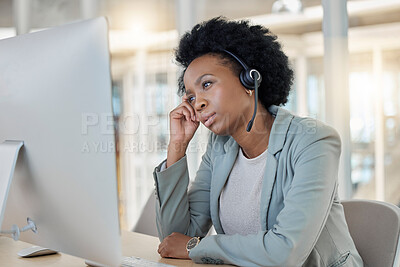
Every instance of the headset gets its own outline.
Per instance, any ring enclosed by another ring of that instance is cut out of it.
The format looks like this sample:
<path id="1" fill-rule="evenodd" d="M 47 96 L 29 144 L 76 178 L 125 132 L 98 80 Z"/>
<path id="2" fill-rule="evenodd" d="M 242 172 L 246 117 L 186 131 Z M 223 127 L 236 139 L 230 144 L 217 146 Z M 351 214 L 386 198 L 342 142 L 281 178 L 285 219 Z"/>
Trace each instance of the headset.
<path id="1" fill-rule="evenodd" d="M 262 79 L 261 74 L 255 69 L 250 68 L 238 57 L 229 51 L 223 49 L 223 51 L 232 56 L 243 68 L 244 69 L 240 72 L 239 79 L 241 83 L 246 89 L 253 90 L 255 91 L 254 98 L 255 103 L 253 115 L 247 126 L 246 131 L 250 132 L 254 122 L 257 110 L 258 94 L 258 88 L 261 83 Z"/>

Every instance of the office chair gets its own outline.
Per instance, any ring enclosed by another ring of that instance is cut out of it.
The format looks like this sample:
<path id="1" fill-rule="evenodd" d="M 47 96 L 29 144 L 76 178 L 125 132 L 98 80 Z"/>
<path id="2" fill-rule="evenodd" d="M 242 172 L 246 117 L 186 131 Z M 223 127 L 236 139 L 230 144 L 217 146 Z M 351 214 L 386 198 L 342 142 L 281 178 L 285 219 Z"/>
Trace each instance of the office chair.
<path id="1" fill-rule="evenodd" d="M 141 233 L 153 236 L 158 237 L 158 235 L 156 223 L 156 210 L 155 212 L 156 198 L 154 192 L 152 191 L 142 211 L 136 224 L 131 231 Z"/>
<path id="2" fill-rule="evenodd" d="M 384 202 L 368 200 L 348 200 L 342 202 L 348 227 L 357 249 L 364 262 L 364 266 L 369 267 L 400 267 L 400 208 L 392 204 Z"/>

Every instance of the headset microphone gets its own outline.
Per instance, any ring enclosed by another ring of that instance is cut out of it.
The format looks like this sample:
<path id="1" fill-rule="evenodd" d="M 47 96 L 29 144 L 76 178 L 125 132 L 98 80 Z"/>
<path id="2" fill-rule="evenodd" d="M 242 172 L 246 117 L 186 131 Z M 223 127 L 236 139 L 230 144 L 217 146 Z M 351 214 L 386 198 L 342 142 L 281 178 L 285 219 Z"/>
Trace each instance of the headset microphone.
<path id="1" fill-rule="evenodd" d="M 238 57 L 232 53 L 226 50 L 222 50 L 232 56 L 243 68 L 245 70 L 242 70 L 239 76 L 239 79 L 242 85 L 246 88 L 250 90 L 255 90 L 254 99 L 255 103 L 253 115 L 247 126 L 246 130 L 248 133 L 251 129 L 253 125 L 255 118 L 257 110 L 258 94 L 258 88 L 262 80 L 261 74 L 255 69 L 251 69 Z"/>
<path id="2" fill-rule="evenodd" d="M 257 110 L 258 96 L 258 87 L 259 83 L 255 81 L 259 80 L 257 79 L 260 78 L 261 80 L 261 76 L 258 71 L 254 70 L 254 77 L 255 83 L 254 81 L 255 91 L 254 97 L 255 99 L 255 103 L 253 115 L 247 126 L 246 131 L 249 133 L 253 125 L 255 118 Z"/>

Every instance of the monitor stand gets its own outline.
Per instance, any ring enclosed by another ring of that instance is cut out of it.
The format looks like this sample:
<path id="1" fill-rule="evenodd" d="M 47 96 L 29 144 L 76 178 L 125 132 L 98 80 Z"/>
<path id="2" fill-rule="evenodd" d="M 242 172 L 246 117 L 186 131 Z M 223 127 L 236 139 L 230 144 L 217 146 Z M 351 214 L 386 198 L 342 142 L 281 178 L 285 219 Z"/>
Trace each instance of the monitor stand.
<path id="1" fill-rule="evenodd" d="M 1 161 L 0 170 L 0 230 L 2 225 L 2 224 L 6 207 L 7 200 L 9 191 L 14 174 L 15 167 L 20 149 L 23 145 L 23 141 L 9 141 L 8 140 L 0 144 L 0 163 Z"/>
<path id="2" fill-rule="evenodd" d="M 0 233 L 7 234 L 11 234 L 14 240 L 18 241 L 21 232 L 29 230 L 36 232 L 36 226 L 34 222 L 29 218 L 27 218 L 27 226 L 20 229 L 15 224 L 12 229 L 7 231 L 1 231 L 2 221 L 3 223 L 5 209 L 9 191 L 14 174 L 15 167 L 20 149 L 24 145 L 23 141 L 8 141 L 8 140 L 0 144 L 0 163 L 1 161 L 0 170 Z M 34 246 L 35 247 L 28 248 L 18 252 L 18 256 L 24 257 L 39 256 L 53 254 L 58 252 L 49 249 L 45 249 L 40 247 Z"/>

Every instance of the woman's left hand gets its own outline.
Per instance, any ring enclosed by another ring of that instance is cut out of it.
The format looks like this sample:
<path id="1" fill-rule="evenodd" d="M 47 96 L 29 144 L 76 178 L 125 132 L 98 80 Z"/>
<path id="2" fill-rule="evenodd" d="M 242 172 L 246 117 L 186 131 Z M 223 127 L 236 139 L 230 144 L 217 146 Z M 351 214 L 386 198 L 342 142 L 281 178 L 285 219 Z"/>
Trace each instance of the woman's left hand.
<path id="1" fill-rule="evenodd" d="M 187 243 L 191 238 L 190 236 L 182 235 L 184 234 L 174 232 L 163 240 L 159 246 L 158 251 L 161 257 L 175 258 L 184 259 L 190 259 L 186 247 Z"/>

